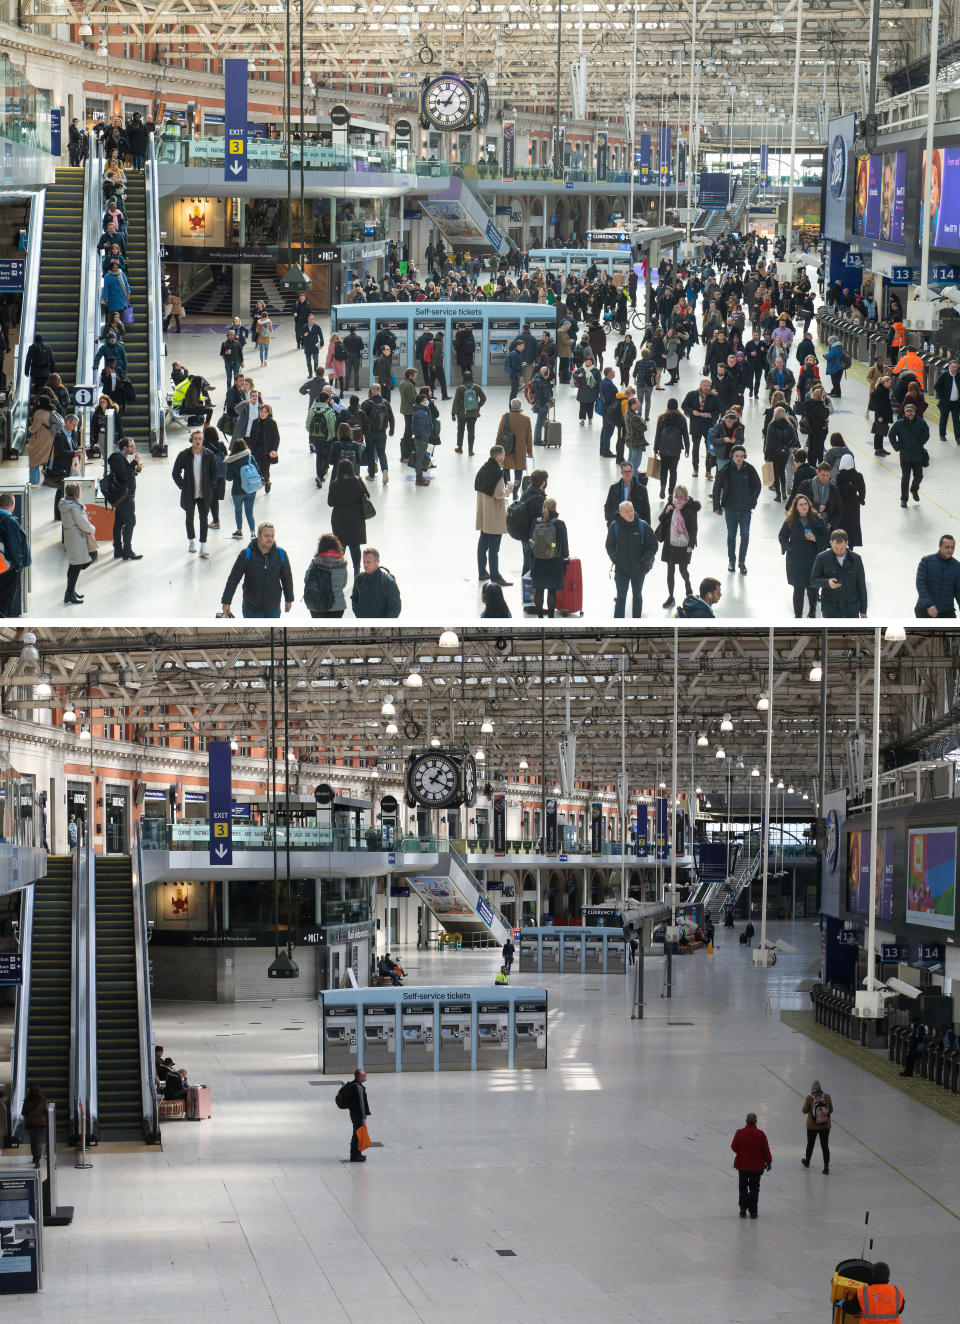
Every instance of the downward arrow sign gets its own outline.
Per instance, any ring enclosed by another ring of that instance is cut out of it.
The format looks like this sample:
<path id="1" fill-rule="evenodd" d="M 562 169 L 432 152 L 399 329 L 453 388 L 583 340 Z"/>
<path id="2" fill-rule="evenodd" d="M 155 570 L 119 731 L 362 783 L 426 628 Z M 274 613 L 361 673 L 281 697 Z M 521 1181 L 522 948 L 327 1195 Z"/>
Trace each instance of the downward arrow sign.
<path id="1" fill-rule="evenodd" d="M 234 162 L 231 166 L 231 170 L 234 175 L 241 173 L 243 167 L 238 162 Z"/>
<path id="2" fill-rule="evenodd" d="M 227 848 L 222 844 L 219 844 L 214 853 L 221 859 L 225 856 L 227 852 Z"/>

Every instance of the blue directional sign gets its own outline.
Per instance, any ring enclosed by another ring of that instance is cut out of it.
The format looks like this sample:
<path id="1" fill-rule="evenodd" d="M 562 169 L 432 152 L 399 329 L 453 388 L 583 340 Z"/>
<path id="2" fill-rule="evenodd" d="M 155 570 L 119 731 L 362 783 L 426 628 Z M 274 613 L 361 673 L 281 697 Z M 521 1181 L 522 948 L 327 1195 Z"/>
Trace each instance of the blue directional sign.
<path id="1" fill-rule="evenodd" d="M 389 866 L 396 866 L 396 855 L 393 851 L 388 854 L 388 862 L 387 860 Z"/>
<path id="2" fill-rule="evenodd" d="M 480 917 L 488 927 L 492 926 L 494 921 L 494 912 L 488 901 L 483 896 L 479 896 L 477 904 L 477 912 Z"/>
<path id="3" fill-rule="evenodd" d="M 0 263 L 0 293 L 15 292 L 24 292 L 25 259 L 2 259 Z"/>
<path id="4" fill-rule="evenodd" d="M 232 865 L 232 796 L 231 792 L 232 762 L 230 742 L 214 741 L 208 743 L 209 834 L 209 861 L 211 865 Z"/>
<path id="5" fill-rule="evenodd" d="M 22 985 L 22 956 L 18 953 L 1 953 L 0 958 L 0 986 Z"/>
<path id="6" fill-rule="evenodd" d="M 247 178 L 248 159 L 247 154 L 247 103 L 248 63 L 246 59 L 229 58 L 224 60 L 225 89 L 224 140 L 224 162 L 225 180 L 229 182 L 245 182 Z"/>

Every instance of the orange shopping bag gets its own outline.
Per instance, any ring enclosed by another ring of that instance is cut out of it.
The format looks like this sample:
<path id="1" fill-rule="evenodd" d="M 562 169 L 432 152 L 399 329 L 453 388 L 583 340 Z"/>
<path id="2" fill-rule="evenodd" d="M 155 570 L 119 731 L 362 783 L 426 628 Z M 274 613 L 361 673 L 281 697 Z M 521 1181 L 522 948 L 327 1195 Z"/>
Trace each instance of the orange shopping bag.
<path id="1" fill-rule="evenodd" d="M 368 1130 L 365 1123 L 356 1129 L 357 1147 L 361 1153 L 372 1145 Z"/>

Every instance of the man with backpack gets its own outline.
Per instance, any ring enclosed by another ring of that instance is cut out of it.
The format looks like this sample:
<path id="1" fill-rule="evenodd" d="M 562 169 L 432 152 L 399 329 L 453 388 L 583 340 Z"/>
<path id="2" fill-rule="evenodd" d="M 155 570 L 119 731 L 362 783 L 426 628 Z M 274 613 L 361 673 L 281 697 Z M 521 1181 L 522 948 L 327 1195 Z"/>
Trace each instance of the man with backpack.
<path id="1" fill-rule="evenodd" d="M 107 474 L 101 485 L 105 498 L 114 509 L 114 522 L 113 543 L 114 559 L 140 560 L 142 556 L 134 553 L 131 546 L 132 534 L 136 522 L 135 509 L 135 499 L 137 475 L 140 470 L 134 439 L 128 436 L 122 436 L 117 439 L 115 452 L 107 460 Z"/>
<path id="2" fill-rule="evenodd" d="M 325 389 L 308 411 L 307 422 L 310 447 L 315 454 L 316 487 L 322 488 L 329 465 L 331 448 L 337 429 L 337 416 L 331 404 L 329 387 Z"/>
<path id="3" fill-rule="evenodd" d="M 530 549 L 530 539 L 533 528 L 542 515 L 543 505 L 546 499 L 547 471 L 540 469 L 534 469 L 525 481 L 519 498 L 516 497 L 506 512 L 507 533 L 513 539 L 521 543 L 523 550 L 522 574 L 526 575 L 531 568 L 532 560 L 532 553 Z"/>
<path id="4" fill-rule="evenodd" d="M 431 409 L 429 388 L 424 388 L 419 392 L 412 409 L 411 422 L 415 461 L 416 486 L 430 486 L 430 481 L 425 475 L 430 466 L 430 458 L 429 449 L 434 439 L 434 410 Z"/>
<path id="5" fill-rule="evenodd" d="M 688 459 L 690 452 L 690 442 L 687 422 L 685 416 L 678 409 L 678 401 L 674 398 L 669 398 L 667 404 L 667 409 L 658 419 L 654 443 L 654 455 L 660 457 L 660 499 L 664 500 L 667 494 L 672 494 L 677 482 L 677 473 L 680 454 L 685 453 Z"/>
<path id="6" fill-rule="evenodd" d="M 615 619 L 625 618 L 627 588 L 632 590 L 632 617 L 639 618 L 642 614 L 642 593 L 645 576 L 653 566 L 659 548 L 655 534 L 649 524 L 638 518 L 630 501 L 620 503 L 617 515 L 609 522 L 605 549 L 613 565 L 616 590 Z"/>
<path id="7" fill-rule="evenodd" d="M 451 416 L 457 423 L 457 432 L 456 453 L 462 453 L 464 432 L 466 430 L 468 445 L 468 454 L 473 456 L 475 441 L 475 425 L 487 397 L 480 386 L 474 384 L 472 373 L 465 372 L 461 383 L 455 390 L 451 410 Z"/>
<path id="8" fill-rule="evenodd" d="M 334 1098 L 338 1108 L 349 1111 L 351 1123 L 350 1162 L 366 1162 L 366 1155 L 360 1152 L 358 1141 L 358 1132 L 365 1124 L 370 1112 L 365 1084 L 367 1074 L 359 1068 L 355 1071 L 353 1080 L 343 1085 Z"/>
<path id="9" fill-rule="evenodd" d="M 386 454 L 386 445 L 387 433 L 392 437 L 395 429 L 395 421 L 392 409 L 388 402 L 383 398 L 380 385 L 376 383 L 369 388 L 368 398 L 361 406 L 361 411 L 364 417 L 364 433 L 367 443 L 366 461 L 368 478 L 373 479 L 376 474 L 376 466 L 379 459 L 384 486 L 389 482 L 388 464 Z"/>
<path id="10" fill-rule="evenodd" d="M 802 1112 L 806 1117 L 806 1150 L 801 1164 L 808 1169 L 818 1137 L 822 1153 L 824 1174 L 828 1173 L 830 1160 L 829 1137 L 833 1107 L 831 1097 L 823 1091 L 819 1080 L 814 1080 L 802 1108 Z"/>
<path id="11" fill-rule="evenodd" d="M 238 555 L 229 575 L 221 600 L 224 617 L 232 615 L 230 608 L 234 593 L 242 581 L 242 617 L 247 618 L 280 618 L 282 598 L 284 611 L 289 612 L 294 602 L 293 580 L 289 559 L 284 550 L 276 544 L 274 524 L 267 522 L 259 524 L 256 538 Z"/>

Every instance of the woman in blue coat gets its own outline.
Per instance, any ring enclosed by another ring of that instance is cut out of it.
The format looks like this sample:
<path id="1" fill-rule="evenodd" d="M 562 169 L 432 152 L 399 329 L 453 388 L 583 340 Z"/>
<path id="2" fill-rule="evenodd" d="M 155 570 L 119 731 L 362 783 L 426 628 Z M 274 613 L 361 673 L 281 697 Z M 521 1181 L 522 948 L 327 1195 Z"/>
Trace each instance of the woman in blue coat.
<path id="1" fill-rule="evenodd" d="M 812 567 L 817 555 L 828 547 L 828 529 L 824 520 L 815 512 L 809 499 L 805 495 L 799 494 L 790 502 L 779 536 L 781 548 L 786 557 L 786 578 L 793 591 L 793 608 L 796 619 L 802 617 L 804 592 L 808 600 L 808 617 L 816 617 L 817 591 L 810 586 Z"/>
<path id="2" fill-rule="evenodd" d="M 109 270 L 104 277 L 103 288 L 103 294 L 108 314 L 118 311 L 122 311 L 130 301 L 130 287 L 125 274 L 120 269 L 116 259 L 112 259 Z"/>

